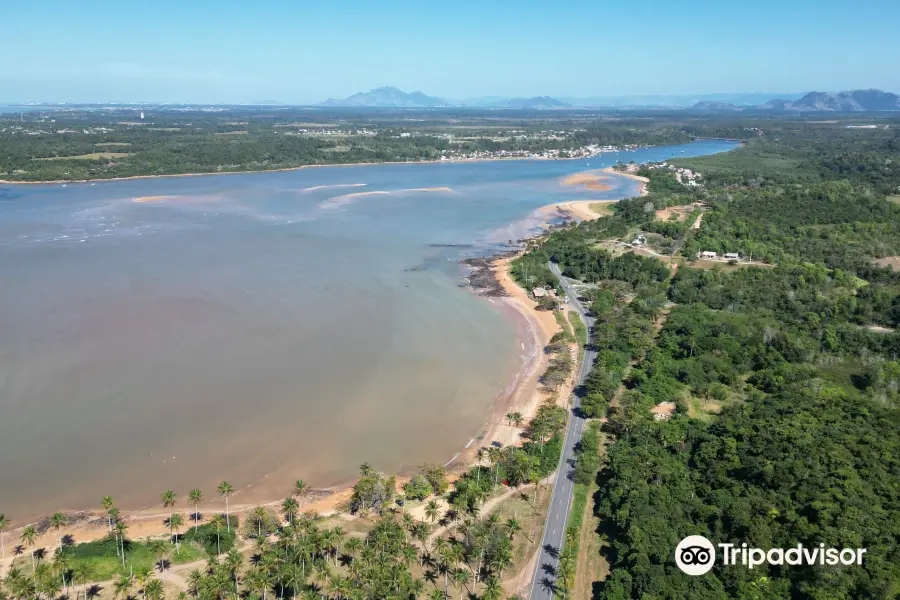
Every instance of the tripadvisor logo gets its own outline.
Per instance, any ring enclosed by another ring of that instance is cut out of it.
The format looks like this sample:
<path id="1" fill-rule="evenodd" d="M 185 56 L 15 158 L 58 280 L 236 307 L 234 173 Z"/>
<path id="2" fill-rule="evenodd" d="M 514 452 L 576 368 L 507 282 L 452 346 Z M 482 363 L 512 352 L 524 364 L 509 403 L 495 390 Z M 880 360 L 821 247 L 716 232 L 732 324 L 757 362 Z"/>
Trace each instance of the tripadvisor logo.
<path id="1" fill-rule="evenodd" d="M 861 565 L 866 549 L 855 549 L 849 548 L 839 549 L 831 547 L 826 548 L 824 543 L 811 547 L 806 547 L 800 543 L 788 549 L 774 548 L 767 550 L 750 547 L 746 544 L 720 543 L 715 546 L 707 538 L 697 535 L 685 537 L 675 549 L 675 561 L 680 570 L 688 575 L 697 576 L 709 572 L 716 563 L 716 546 L 721 553 L 721 565 L 730 566 L 740 565 L 752 569 L 764 564 L 773 565 L 807 566 L 818 565 Z"/>

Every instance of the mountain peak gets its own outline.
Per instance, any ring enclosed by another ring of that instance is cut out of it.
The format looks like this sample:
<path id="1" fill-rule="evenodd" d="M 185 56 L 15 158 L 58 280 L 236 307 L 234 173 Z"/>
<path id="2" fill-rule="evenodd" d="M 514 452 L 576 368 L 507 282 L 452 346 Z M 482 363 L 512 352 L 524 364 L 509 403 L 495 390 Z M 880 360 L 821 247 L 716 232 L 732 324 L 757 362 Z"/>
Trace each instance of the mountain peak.
<path id="1" fill-rule="evenodd" d="M 448 102 L 440 98 L 430 96 L 418 91 L 410 93 L 406 93 L 393 86 L 384 86 L 365 92 L 358 93 L 343 99 L 329 99 L 322 104 L 330 106 L 354 106 L 377 107 L 403 107 L 414 108 L 448 106 Z"/>

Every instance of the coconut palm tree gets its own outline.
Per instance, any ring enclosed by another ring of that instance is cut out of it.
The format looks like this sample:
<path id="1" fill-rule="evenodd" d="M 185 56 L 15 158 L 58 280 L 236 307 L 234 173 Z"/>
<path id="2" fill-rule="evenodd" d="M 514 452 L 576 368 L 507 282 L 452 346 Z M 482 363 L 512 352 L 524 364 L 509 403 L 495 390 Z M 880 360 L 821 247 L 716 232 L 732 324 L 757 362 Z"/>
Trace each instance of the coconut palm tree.
<path id="1" fill-rule="evenodd" d="M 434 500 L 430 500 L 427 504 L 425 510 L 425 514 L 427 518 L 431 520 L 433 524 L 436 522 L 440 515 L 440 511 L 438 503 Z"/>
<path id="2" fill-rule="evenodd" d="M 183 516 L 179 513 L 175 513 L 168 519 L 168 527 L 174 538 L 174 542 L 177 553 L 180 549 L 178 535 L 179 532 L 184 523 Z"/>
<path id="3" fill-rule="evenodd" d="M 518 520 L 514 517 L 511 517 L 506 520 L 505 527 L 506 531 L 511 541 L 516 535 L 522 531 L 522 527 Z"/>
<path id="4" fill-rule="evenodd" d="M 164 596 L 164 590 L 162 581 L 155 579 L 147 582 L 147 583 L 144 587 L 144 595 L 147 600 L 163 600 Z"/>
<path id="5" fill-rule="evenodd" d="M 199 505 L 202 501 L 203 495 L 201 489 L 195 488 L 188 493 L 188 499 L 194 509 L 193 512 L 192 517 L 194 524 L 194 529 L 196 533 L 199 516 Z"/>
<path id="6" fill-rule="evenodd" d="M 110 532 L 112 532 L 112 520 L 111 516 L 109 512 L 114 506 L 113 497 L 106 495 L 108 496 L 104 496 L 101 502 L 101 506 L 103 510 L 107 512 L 108 516 L 108 527 Z"/>
<path id="7" fill-rule="evenodd" d="M 456 568 L 451 572 L 450 576 L 453 583 L 460 590 L 460 600 L 463 598 L 463 590 L 467 587 L 471 580 L 471 576 L 468 570 L 464 568 Z"/>
<path id="8" fill-rule="evenodd" d="M 307 485 L 301 478 L 295 481 L 293 493 L 296 496 L 301 499 L 307 493 L 308 489 Z"/>
<path id="9" fill-rule="evenodd" d="M 27 548 L 34 547 L 37 537 L 36 529 L 31 525 L 29 525 L 24 528 L 20 538 L 21 543 Z M 34 572 L 34 551 L 31 552 L 32 566 Z"/>
<path id="10" fill-rule="evenodd" d="M 2 556 L 0 558 L 5 559 L 5 547 L 4 534 L 5 530 L 9 527 L 9 521 L 5 514 L 0 513 L 0 552 L 2 552 Z"/>
<path id="11" fill-rule="evenodd" d="M 177 495 L 172 489 L 167 489 L 161 496 L 162 502 L 164 507 L 169 508 L 170 512 L 170 519 L 173 513 L 173 510 L 177 502 Z"/>
<path id="12" fill-rule="evenodd" d="M 124 599 L 128 599 L 129 592 L 133 586 L 134 582 L 132 575 L 123 572 L 115 581 L 114 586 L 115 596 L 116 598 L 120 597 Z"/>
<path id="13" fill-rule="evenodd" d="M 55 512 L 52 516 L 50 520 L 50 525 L 57 530 L 59 547 L 62 548 L 61 528 L 66 524 L 66 519 L 64 515 L 60 512 Z"/>
<path id="14" fill-rule="evenodd" d="M 281 509 L 285 516 L 286 521 L 289 523 L 293 523 L 294 519 L 299 507 L 298 503 L 296 499 L 292 497 L 288 497 L 282 502 Z"/>
<path id="15" fill-rule="evenodd" d="M 221 553 L 220 542 L 220 534 L 221 526 L 226 523 L 221 514 L 217 514 L 211 519 L 210 524 L 214 527 L 216 532 L 217 548 L 216 556 L 218 557 Z"/>
<path id="16" fill-rule="evenodd" d="M 486 580 L 482 595 L 483 600 L 499 600 L 502 596 L 503 590 L 497 578 L 492 576 Z"/>
<path id="17" fill-rule="evenodd" d="M 121 555 L 123 570 L 125 567 L 125 547 L 126 535 L 128 527 L 126 523 L 122 522 L 116 522 L 114 529 L 117 541 L 121 546 Z"/>
<path id="18" fill-rule="evenodd" d="M 226 528 L 230 533 L 230 521 L 228 500 L 229 496 L 233 493 L 234 489 L 232 485 L 226 481 L 222 481 L 217 489 L 221 497 L 224 497 L 226 506 Z"/>
<path id="19" fill-rule="evenodd" d="M 66 590 L 66 596 L 68 596 L 68 586 L 67 575 L 71 568 L 72 564 L 68 554 L 62 546 L 54 553 L 54 565 L 60 574 L 63 588 Z"/>
<path id="20" fill-rule="evenodd" d="M 73 569 L 73 576 L 75 580 L 80 579 L 85 592 L 85 600 L 87 600 L 87 579 L 93 575 L 93 568 L 86 562 L 83 561 L 76 564 Z"/>

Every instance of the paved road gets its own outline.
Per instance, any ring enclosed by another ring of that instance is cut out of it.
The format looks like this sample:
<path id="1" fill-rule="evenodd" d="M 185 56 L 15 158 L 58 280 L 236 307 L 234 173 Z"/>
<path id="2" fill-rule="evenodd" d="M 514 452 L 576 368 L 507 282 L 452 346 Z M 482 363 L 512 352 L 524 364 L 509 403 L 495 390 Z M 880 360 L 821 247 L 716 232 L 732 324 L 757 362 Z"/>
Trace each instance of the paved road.
<path id="1" fill-rule="evenodd" d="M 531 600 L 546 599 L 553 599 L 559 554 L 562 549 L 574 488 L 573 482 L 575 459 L 574 448 L 581 439 L 584 425 L 584 419 L 571 412 L 567 427 L 561 460 L 552 493 L 547 520 L 542 539 L 540 553 L 529 596 Z M 558 278 L 569 299 L 569 306 L 578 311 L 589 330 L 593 327 L 594 319 L 587 314 L 587 309 L 577 299 L 577 293 L 572 287 L 568 279 L 562 276 L 557 265 L 551 263 L 550 268 Z M 596 357 L 596 352 L 587 349 L 577 377 L 577 384 L 582 384 Z M 580 398 L 573 396 L 574 408 L 580 406 Z"/>

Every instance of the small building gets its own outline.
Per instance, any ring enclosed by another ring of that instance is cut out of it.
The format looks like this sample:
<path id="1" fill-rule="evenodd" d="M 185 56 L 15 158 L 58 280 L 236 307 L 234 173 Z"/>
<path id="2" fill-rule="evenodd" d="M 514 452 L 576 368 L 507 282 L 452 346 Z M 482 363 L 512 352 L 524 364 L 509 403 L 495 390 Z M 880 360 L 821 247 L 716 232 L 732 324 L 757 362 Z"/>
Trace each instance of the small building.
<path id="1" fill-rule="evenodd" d="M 717 252 L 711 251 L 702 251 L 701 254 L 701 258 L 706 259 L 713 259 L 717 257 Z"/>
<path id="2" fill-rule="evenodd" d="M 536 298 L 547 297 L 548 293 L 546 289 L 542 287 L 538 287 L 540 288 L 534 288 L 532 291 L 534 297 Z"/>
<path id="3" fill-rule="evenodd" d="M 730 260 L 736 260 L 740 259 L 740 257 L 739 253 L 725 253 L 723 258 Z"/>
<path id="4" fill-rule="evenodd" d="M 647 240 L 645 236 L 641 235 L 638 235 L 631 243 L 632 246 L 640 246 L 646 244 Z"/>

